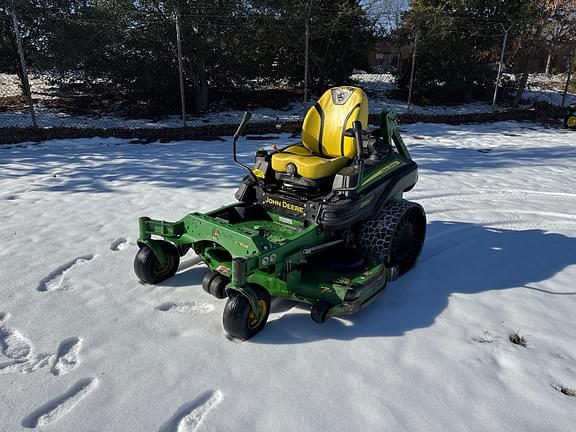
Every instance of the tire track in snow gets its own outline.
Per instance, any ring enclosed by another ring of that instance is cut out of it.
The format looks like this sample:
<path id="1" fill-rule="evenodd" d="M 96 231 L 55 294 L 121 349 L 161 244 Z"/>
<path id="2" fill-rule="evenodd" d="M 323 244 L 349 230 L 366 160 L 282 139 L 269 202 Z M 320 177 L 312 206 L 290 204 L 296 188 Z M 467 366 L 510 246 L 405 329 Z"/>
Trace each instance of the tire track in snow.
<path id="1" fill-rule="evenodd" d="M 207 416 L 223 399 L 223 393 L 219 390 L 214 391 L 208 391 L 192 401 L 181 406 L 165 425 L 160 428 L 159 432 L 197 432 L 199 428 Z"/>
<path id="2" fill-rule="evenodd" d="M 65 392 L 35 410 L 21 421 L 21 425 L 26 428 L 33 428 L 45 426 L 57 420 L 61 417 L 69 412 L 95 388 L 97 384 L 97 379 L 91 378 L 87 378 L 79 381 Z"/>
<path id="3" fill-rule="evenodd" d="M 544 192 L 524 190 L 502 190 L 480 189 L 476 191 L 467 191 L 455 193 L 447 191 L 447 192 L 428 195 L 414 196 L 415 200 L 444 202 L 450 200 L 455 200 L 473 202 L 511 200 L 528 200 L 533 199 L 555 201 L 576 201 L 576 194 L 553 192 Z"/>
<path id="4" fill-rule="evenodd" d="M 427 247 L 425 246 L 421 260 L 424 261 L 433 257 L 445 250 L 470 241 L 469 236 L 461 236 L 457 234 L 459 231 L 472 229 L 479 224 L 487 228 L 491 227 L 496 228 L 501 227 L 521 229 L 540 229 L 559 232 L 574 231 L 576 224 L 576 216 L 570 213 L 556 212 L 537 210 L 520 210 L 516 207 L 510 208 L 490 208 L 490 212 L 502 215 L 502 219 L 488 222 L 476 222 L 462 226 L 457 223 L 455 227 L 427 237 Z M 548 201 L 576 203 L 576 194 L 551 192 L 543 192 L 523 190 L 499 190 L 481 189 L 477 191 L 467 191 L 460 193 L 454 193 L 450 192 L 419 196 L 413 197 L 417 201 L 441 204 L 450 201 L 467 202 L 471 204 L 478 203 L 508 201 L 512 204 L 516 201 Z M 473 207 L 443 208 L 443 206 L 434 206 L 435 208 L 427 210 L 428 215 L 467 211 L 472 212 L 479 209 Z"/>
<path id="5" fill-rule="evenodd" d="M 74 337 L 63 340 L 59 345 L 50 371 L 54 376 L 64 375 L 74 369 L 79 364 L 79 352 L 81 348 L 82 342 L 80 338 Z"/>
<path id="6" fill-rule="evenodd" d="M 507 216 L 513 214 L 518 215 L 501 222 L 487 222 L 489 223 L 475 221 L 470 223 L 496 227 L 501 226 L 506 226 L 519 229 L 540 229 L 552 231 L 573 231 L 576 227 L 576 215 L 563 213 L 532 210 L 525 210 L 498 208 L 491 208 L 489 212 L 500 214 Z M 452 213 L 470 212 L 477 211 L 477 208 L 469 207 L 460 207 L 453 209 L 445 209 L 427 210 L 428 215 Z M 552 217 L 559 221 L 551 221 Z"/>
<path id="7" fill-rule="evenodd" d="M 168 302 L 161 304 L 154 309 L 164 312 L 173 312 L 185 314 L 198 315 L 210 313 L 214 310 L 214 306 L 212 304 L 200 302 L 181 302 L 180 303 Z"/>
<path id="8" fill-rule="evenodd" d="M 59 267 L 43 279 L 40 282 L 36 289 L 40 292 L 47 292 L 62 289 L 62 284 L 63 284 L 65 275 L 80 265 L 93 260 L 98 256 L 93 254 L 90 254 L 78 257 L 71 261 Z"/>

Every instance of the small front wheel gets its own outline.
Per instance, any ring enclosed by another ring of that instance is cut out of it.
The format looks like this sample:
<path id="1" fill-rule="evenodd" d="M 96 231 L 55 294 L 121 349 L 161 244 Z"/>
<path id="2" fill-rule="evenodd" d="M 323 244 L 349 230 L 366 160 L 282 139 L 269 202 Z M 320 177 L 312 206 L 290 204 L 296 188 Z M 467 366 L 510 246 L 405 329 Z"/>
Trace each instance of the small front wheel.
<path id="1" fill-rule="evenodd" d="M 180 257 L 179 253 L 176 247 L 167 241 L 156 241 L 164 253 L 166 260 L 165 264 L 161 265 L 151 248 L 145 245 L 141 247 L 134 260 L 134 271 L 139 280 L 145 283 L 153 284 L 157 284 L 174 275 L 178 269 Z"/>
<path id="2" fill-rule="evenodd" d="M 247 340 L 264 328 L 270 311 L 270 296 L 268 292 L 259 286 L 251 286 L 256 294 L 261 313 L 259 317 L 256 316 L 247 298 L 243 295 L 237 292 L 230 293 L 223 314 L 223 325 L 224 329 L 228 335 L 236 339 Z"/>

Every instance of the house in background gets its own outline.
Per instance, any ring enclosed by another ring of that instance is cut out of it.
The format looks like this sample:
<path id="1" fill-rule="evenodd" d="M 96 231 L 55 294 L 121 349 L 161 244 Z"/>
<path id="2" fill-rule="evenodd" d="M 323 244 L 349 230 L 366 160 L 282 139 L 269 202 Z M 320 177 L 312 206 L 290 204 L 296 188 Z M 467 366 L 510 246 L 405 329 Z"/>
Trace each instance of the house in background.
<path id="1" fill-rule="evenodd" d="M 380 39 L 371 47 L 368 53 L 368 61 L 372 72 L 385 73 L 398 71 L 400 68 L 403 60 L 411 55 L 411 45 L 399 46 L 390 40 L 384 39 Z"/>
<path id="2" fill-rule="evenodd" d="M 412 44 L 399 46 L 391 40 L 385 39 L 380 39 L 373 44 L 368 53 L 368 61 L 372 72 L 382 73 L 397 72 L 402 66 L 402 61 L 412 55 Z M 542 45 L 541 52 L 530 60 L 529 67 L 530 73 L 549 73 L 551 74 L 567 72 L 573 46 L 567 45 L 559 45 L 549 49 Z M 498 52 L 495 58 L 499 57 Z"/>
<path id="3" fill-rule="evenodd" d="M 529 64 L 530 72 L 533 73 L 548 73 L 552 74 L 561 73 L 566 73 L 568 70 L 569 64 L 574 46 L 566 45 L 558 45 L 547 49 L 544 46 L 540 55 L 534 57 Z"/>

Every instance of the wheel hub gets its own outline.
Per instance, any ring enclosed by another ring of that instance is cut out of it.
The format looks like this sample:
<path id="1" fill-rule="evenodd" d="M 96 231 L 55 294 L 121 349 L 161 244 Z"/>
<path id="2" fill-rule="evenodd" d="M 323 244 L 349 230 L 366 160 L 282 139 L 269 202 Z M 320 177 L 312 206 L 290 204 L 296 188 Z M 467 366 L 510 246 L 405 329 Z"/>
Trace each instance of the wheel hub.
<path id="1" fill-rule="evenodd" d="M 154 266 L 154 273 L 158 276 L 160 277 L 165 275 L 170 272 L 173 262 L 173 257 L 167 254 L 166 259 L 166 263 L 163 267 L 158 261 Z"/>
<path id="2" fill-rule="evenodd" d="M 260 309 L 260 316 L 257 318 L 255 313 L 253 309 L 250 310 L 248 317 L 248 325 L 250 329 L 256 328 L 262 321 L 267 314 L 267 304 L 265 300 L 261 299 L 259 300 L 258 301 L 258 305 Z"/>

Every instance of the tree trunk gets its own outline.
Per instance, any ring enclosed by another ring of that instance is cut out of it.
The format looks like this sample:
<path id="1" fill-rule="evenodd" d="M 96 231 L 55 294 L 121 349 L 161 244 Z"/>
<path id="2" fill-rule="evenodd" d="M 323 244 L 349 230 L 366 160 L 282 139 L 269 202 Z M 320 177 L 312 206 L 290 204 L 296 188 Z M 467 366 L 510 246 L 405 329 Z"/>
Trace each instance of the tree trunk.
<path id="1" fill-rule="evenodd" d="M 547 75 L 550 75 L 550 68 L 552 56 L 552 50 L 550 47 L 547 56 L 545 71 L 546 76 Z"/>
<path id="2" fill-rule="evenodd" d="M 536 42 L 540 37 L 544 28 L 542 23 L 536 30 L 532 37 L 526 41 L 527 48 L 525 57 L 523 63 L 522 72 L 522 76 L 520 80 L 518 89 L 516 94 L 513 100 L 512 105 L 515 109 L 517 107 L 521 100 L 526 87 L 529 76 L 529 72 L 530 60 L 534 57 L 536 50 L 535 51 Z"/>
<path id="3" fill-rule="evenodd" d="M 517 92 L 513 100 L 512 106 L 515 108 L 518 106 L 521 100 L 526 87 L 527 83 L 529 77 L 528 62 L 526 62 L 526 65 L 522 74 L 519 84 Z"/>
<path id="4" fill-rule="evenodd" d="M 195 90 L 196 96 L 196 102 L 198 111 L 202 112 L 206 112 L 208 109 L 208 104 L 209 100 L 208 93 L 208 87 L 207 74 L 205 60 L 201 59 L 198 63 L 198 86 Z"/>
<path id="5" fill-rule="evenodd" d="M 204 112 L 208 110 L 208 103 L 209 97 L 208 90 L 207 73 L 204 58 L 197 58 L 194 64 L 186 63 L 184 66 L 187 77 L 191 80 L 194 91 L 194 104 L 196 112 Z"/>

